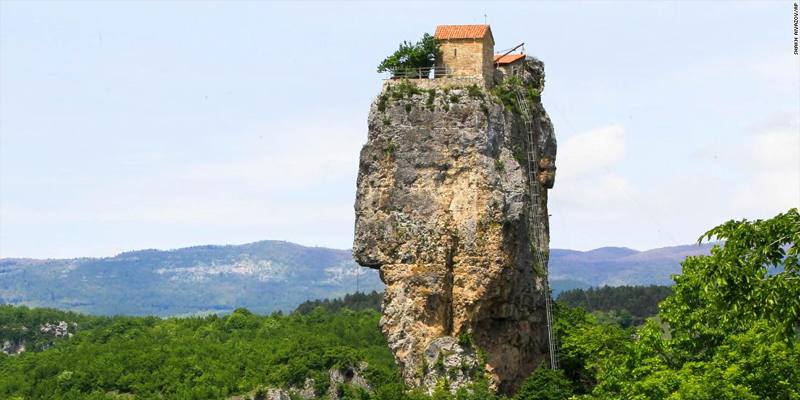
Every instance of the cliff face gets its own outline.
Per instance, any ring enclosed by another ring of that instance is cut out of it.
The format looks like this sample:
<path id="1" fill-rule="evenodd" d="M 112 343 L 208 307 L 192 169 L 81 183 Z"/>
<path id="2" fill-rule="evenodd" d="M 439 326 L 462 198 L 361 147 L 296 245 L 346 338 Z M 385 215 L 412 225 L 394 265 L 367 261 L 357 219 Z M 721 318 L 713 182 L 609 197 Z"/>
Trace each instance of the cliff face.
<path id="1" fill-rule="evenodd" d="M 422 89 L 411 82 L 388 82 L 370 109 L 368 141 L 361 151 L 357 189 L 354 255 L 360 265 L 378 269 L 385 288 L 381 327 L 409 386 L 431 389 L 441 380 L 454 389 L 486 374 L 497 389 L 505 393 L 515 390 L 524 378 L 548 357 L 545 305 L 545 270 L 548 253 L 547 188 L 553 187 L 555 147 L 552 125 L 537 96 L 543 88 L 544 76 L 542 63 L 527 59 L 519 77 L 507 78 L 490 92 L 478 86 Z M 528 150 L 535 157 L 532 185 L 528 177 Z"/>

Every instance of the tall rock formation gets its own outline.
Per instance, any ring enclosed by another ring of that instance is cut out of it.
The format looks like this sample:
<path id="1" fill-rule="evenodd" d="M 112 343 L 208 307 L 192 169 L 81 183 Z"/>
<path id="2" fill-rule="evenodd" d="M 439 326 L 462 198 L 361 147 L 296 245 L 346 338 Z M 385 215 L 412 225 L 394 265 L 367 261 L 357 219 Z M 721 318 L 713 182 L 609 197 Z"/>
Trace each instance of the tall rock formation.
<path id="1" fill-rule="evenodd" d="M 485 375 L 499 392 L 511 393 L 534 368 L 549 359 L 545 306 L 548 247 L 547 190 L 553 185 L 556 146 L 552 125 L 538 97 L 544 86 L 543 63 L 529 57 L 511 77 L 497 71 L 497 84 L 491 91 L 476 85 L 466 86 L 434 80 L 388 81 L 370 109 L 368 141 L 361 151 L 357 189 L 354 257 L 361 266 L 379 269 L 385 288 L 381 326 L 408 385 L 431 389 L 438 383 L 454 389 Z"/>

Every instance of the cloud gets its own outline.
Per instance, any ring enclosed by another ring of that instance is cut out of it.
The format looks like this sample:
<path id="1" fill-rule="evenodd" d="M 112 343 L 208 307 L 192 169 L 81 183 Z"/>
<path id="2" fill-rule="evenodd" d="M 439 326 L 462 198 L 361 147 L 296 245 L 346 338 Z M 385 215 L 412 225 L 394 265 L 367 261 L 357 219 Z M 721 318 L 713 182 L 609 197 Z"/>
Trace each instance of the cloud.
<path id="1" fill-rule="evenodd" d="M 739 152 L 743 156 L 740 162 L 744 177 L 737 187 L 731 200 L 731 210 L 741 213 L 761 215 L 779 212 L 800 205 L 800 133 L 800 118 L 796 115 L 781 115 L 770 121 L 757 131 Z"/>
<path id="2" fill-rule="evenodd" d="M 559 179 L 574 179 L 603 173 L 623 158 L 625 151 L 625 132 L 623 126 L 615 124 L 575 135 L 560 146 L 558 155 L 559 163 Z"/>
<path id="3" fill-rule="evenodd" d="M 604 232 L 603 237 L 615 237 L 610 232 L 622 222 L 630 219 L 632 204 L 638 203 L 639 194 L 637 189 L 622 175 L 618 171 L 619 163 L 625 158 L 626 140 L 624 126 L 617 124 L 613 124 L 577 134 L 560 144 L 556 162 L 557 167 L 556 184 L 550 195 L 551 231 L 554 246 L 579 249 L 589 247 L 588 243 L 598 243 L 597 232 Z"/>
<path id="4" fill-rule="evenodd" d="M 562 145 L 557 160 L 558 172 L 555 186 L 550 195 L 552 237 L 554 247 L 588 249 L 603 245 L 625 245 L 642 249 L 663 245 L 685 244 L 694 240 L 711 227 L 730 219 L 749 218 L 767 218 L 800 204 L 800 118 L 793 114 L 782 114 L 766 119 L 763 124 L 749 129 L 747 133 L 734 133 L 736 140 L 713 147 L 686 149 L 695 167 L 670 174 L 666 178 L 643 180 L 635 185 L 628 179 L 637 172 L 621 165 L 626 156 L 625 129 L 619 125 L 612 125 L 573 136 Z M 655 164 L 653 173 L 662 173 Z M 709 164 L 703 159 L 714 159 Z"/>
<path id="5" fill-rule="evenodd" d="M 614 124 L 575 135 L 560 146 L 557 158 L 557 183 L 552 193 L 552 203 L 570 207 L 571 212 L 592 209 L 601 205 L 607 207 L 636 195 L 636 191 L 626 179 L 614 172 L 616 166 L 625 156 L 625 131 L 623 126 Z"/>

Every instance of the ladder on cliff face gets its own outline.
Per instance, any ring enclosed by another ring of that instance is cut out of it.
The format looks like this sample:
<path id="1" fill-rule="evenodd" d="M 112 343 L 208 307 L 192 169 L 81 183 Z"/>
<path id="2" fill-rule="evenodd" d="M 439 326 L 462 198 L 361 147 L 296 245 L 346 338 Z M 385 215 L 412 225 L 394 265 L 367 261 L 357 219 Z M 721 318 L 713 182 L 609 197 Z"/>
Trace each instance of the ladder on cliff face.
<path id="1" fill-rule="evenodd" d="M 543 208 L 539 205 L 541 185 L 537 178 L 539 173 L 539 157 L 532 117 L 529 113 L 531 109 L 526 97 L 521 88 L 515 90 L 518 107 L 527 131 L 526 152 L 528 167 L 529 192 L 531 197 L 529 215 L 534 234 L 532 239 L 536 245 L 535 251 L 533 251 L 534 261 L 544 273 L 544 284 L 546 316 L 550 362 L 551 369 L 558 369 L 558 344 L 554 329 L 554 323 L 552 311 L 552 300 L 549 285 L 549 275 L 547 263 L 543 261 L 540 251 L 546 244 L 544 243 L 545 233 L 541 221 L 547 216 L 543 215 Z"/>

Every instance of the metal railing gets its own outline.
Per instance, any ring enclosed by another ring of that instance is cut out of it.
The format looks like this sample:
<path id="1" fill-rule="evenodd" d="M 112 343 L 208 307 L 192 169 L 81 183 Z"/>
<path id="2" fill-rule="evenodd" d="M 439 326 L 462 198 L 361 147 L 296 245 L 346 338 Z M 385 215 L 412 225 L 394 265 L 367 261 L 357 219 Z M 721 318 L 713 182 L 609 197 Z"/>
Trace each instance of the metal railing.
<path id="1" fill-rule="evenodd" d="M 453 76 L 452 74 L 452 70 L 446 67 L 425 67 L 423 68 L 407 68 L 397 69 L 389 72 L 389 79 L 433 79 Z"/>

